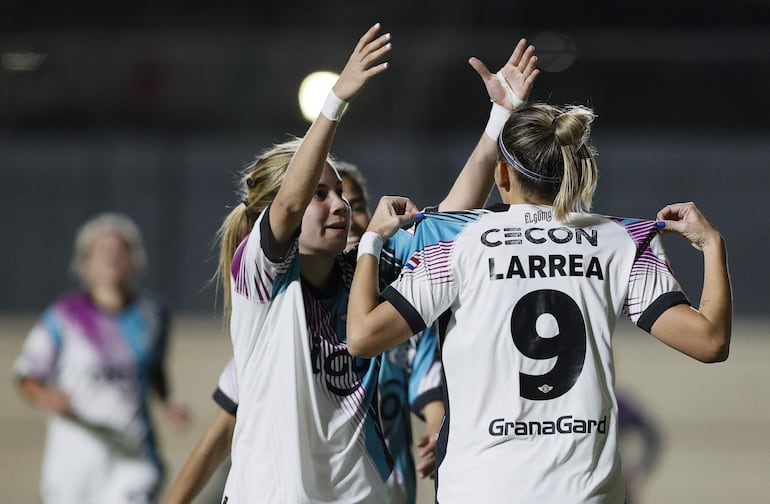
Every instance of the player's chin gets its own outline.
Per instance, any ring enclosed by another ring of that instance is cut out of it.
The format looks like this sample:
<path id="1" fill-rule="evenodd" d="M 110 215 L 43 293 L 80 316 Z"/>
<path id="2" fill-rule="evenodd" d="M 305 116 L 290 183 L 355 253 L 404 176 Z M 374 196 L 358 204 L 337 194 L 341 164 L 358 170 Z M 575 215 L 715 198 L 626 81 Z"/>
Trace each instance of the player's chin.
<path id="1" fill-rule="evenodd" d="M 327 228 L 324 234 L 323 247 L 324 248 L 330 251 L 339 252 L 345 249 L 348 243 L 348 233 L 346 229 L 331 228 Z"/>

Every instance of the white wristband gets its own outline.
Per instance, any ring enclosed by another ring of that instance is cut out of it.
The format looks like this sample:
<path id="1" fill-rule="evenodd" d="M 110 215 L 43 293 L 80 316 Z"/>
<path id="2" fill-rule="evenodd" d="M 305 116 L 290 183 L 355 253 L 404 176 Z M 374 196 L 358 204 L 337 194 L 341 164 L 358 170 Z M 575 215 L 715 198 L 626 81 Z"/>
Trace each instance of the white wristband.
<path id="1" fill-rule="evenodd" d="M 527 103 L 523 100 L 513 91 L 503 73 L 502 69 L 496 73 L 496 75 L 503 88 L 505 89 L 507 95 L 513 106 L 513 109 L 516 110 Z"/>
<path id="2" fill-rule="evenodd" d="M 347 107 L 348 103 L 337 96 L 332 89 L 330 90 L 320 112 L 331 121 L 339 122 Z"/>
<path id="3" fill-rule="evenodd" d="M 510 110 L 498 104 L 493 102 L 488 122 L 485 129 L 485 134 L 495 141 L 497 141 L 501 131 L 511 114 Z"/>
<path id="4" fill-rule="evenodd" d="M 384 240 L 380 234 L 375 232 L 367 231 L 362 236 L 358 244 L 357 259 L 360 259 L 363 254 L 372 254 L 378 261 L 384 242 Z"/>

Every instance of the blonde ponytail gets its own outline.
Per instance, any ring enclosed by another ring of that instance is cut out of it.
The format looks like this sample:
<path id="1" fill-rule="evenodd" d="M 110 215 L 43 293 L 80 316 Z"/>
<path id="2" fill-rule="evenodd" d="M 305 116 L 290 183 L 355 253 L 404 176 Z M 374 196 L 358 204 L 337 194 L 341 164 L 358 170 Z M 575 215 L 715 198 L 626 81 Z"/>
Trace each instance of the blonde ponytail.
<path id="1" fill-rule="evenodd" d="M 590 210 L 593 196 L 596 186 L 598 174 L 593 151 L 587 144 L 590 131 L 590 125 L 595 116 L 591 110 L 580 106 L 573 106 L 567 108 L 552 120 L 552 129 L 556 143 L 560 146 L 561 155 L 563 162 L 563 174 L 560 187 L 553 204 L 556 220 L 564 221 L 572 210 L 585 211 Z"/>

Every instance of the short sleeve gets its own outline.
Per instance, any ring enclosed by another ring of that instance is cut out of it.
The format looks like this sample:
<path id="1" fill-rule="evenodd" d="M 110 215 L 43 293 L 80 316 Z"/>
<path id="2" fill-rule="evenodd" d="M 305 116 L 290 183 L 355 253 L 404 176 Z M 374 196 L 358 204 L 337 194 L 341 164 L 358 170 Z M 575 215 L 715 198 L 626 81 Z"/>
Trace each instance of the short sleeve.
<path id="1" fill-rule="evenodd" d="M 20 354 L 15 361 L 13 370 L 15 375 L 20 378 L 29 378 L 46 381 L 52 378 L 62 343 L 62 337 L 56 321 L 56 317 L 53 309 L 48 309 L 30 332 L 25 340 Z"/>
<path id="2" fill-rule="evenodd" d="M 252 230 L 239 245 L 233 257 L 231 265 L 231 288 L 233 292 L 256 302 L 265 303 L 270 301 L 272 297 L 272 287 L 277 276 L 284 274 L 290 267 L 296 255 L 298 246 L 297 237 L 295 236 L 292 244 L 283 257 L 276 258 L 270 249 L 269 206 L 259 216 Z"/>
<path id="3" fill-rule="evenodd" d="M 440 241 L 436 243 L 429 243 L 416 250 L 406 262 L 398 279 L 382 292 L 381 297 L 390 302 L 408 323 L 414 334 L 423 330 L 451 305 L 457 294 L 457 284 L 452 267 L 452 254 L 454 247 L 454 241 Z"/>
<path id="4" fill-rule="evenodd" d="M 628 291 L 625 307 L 627 314 L 633 323 L 649 333 L 652 326 L 661 314 L 669 308 L 679 304 L 690 304 L 674 276 L 658 234 L 656 232 L 651 239 L 640 244 L 630 273 Z"/>

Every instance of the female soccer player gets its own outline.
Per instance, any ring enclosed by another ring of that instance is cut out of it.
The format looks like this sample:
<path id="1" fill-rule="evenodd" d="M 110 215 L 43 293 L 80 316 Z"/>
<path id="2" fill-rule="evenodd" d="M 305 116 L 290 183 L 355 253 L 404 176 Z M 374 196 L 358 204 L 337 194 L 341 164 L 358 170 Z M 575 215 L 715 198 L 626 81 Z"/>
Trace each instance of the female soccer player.
<path id="1" fill-rule="evenodd" d="M 177 426 L 186 426 L 188 419 L 187 409 L 171 400 L 164 366 L 168 335 L 168 312 L 155 297 L 137 291 L 133 280 L 146 262 L 139 229 L 129 218 L 116 214 L 101 214 L 86 222 L 76 234 L 73 270 L 80 278 L 83 288 L 61 297 L 46 310 L 27 338 L 15 365 L 19 389 L 26 399 L 50 413 L 41 484 L 43 502 L 52 503 L 154 503 L 162 478 L 162 467 L 156 447 L 148 405 L 149 390 L 153 389 L 164 403 L 167 416 Z"/>
<path id="2" fill-rule="evenodd" d="M 327 157 L 337 122 L 348 101 L 357 95 L 369 79 L 385 70 L 386 64 L 377 62 L 390 50 L 389 35 L 377 36 L 379 25 L 375 25 L 360 39 L 326 104 L 287 164 L 276 161 L 274 156 L 260 158 L 245 177 L 247 197 L 223 223 L 220 271 L 225 283 L 226 306 L 231 308 L 230 325 L 240 398 L 232 448 L 232 466 L 225 489 L 225 498 L 235 502 L 388 502 L 390 487 L 386 483 L 393 467 L 381 431 L 379 402 L 374 400 L 377 392 L 379 360 L 353 359 L 348 352 L 344 333 L 349 279 L 353 277 L 349 257 L 340 255 L 346 244 L 350 214 L 341 194 L 341 182 Z M 520 84 L 528 90 L 536 74 L 531 48 L 521 49 L 508 65 L 519 69 Z M 488 175 L 486 141 L 481 141 L 468 162 Z M 470 168 L 459 176 L 471 178 L 467 186 L 477 187 L 486 198 L 483 183 L 473 179 Z M 446 201 L 460 202 L 453 189 Z"/>
<path id="3" fill-rule="evenodd" d="M 588 138 L 593 112 L 583 107 L 559 108 L 537 103 L 513 113 L 499 138 L 499 161 L 495 170 L 495 182 L 505 205 L 486 211 L 426 214 L 415 228 L 416 250 L 397 281 L 379 294 L 376 259 L 382 240 L 416 215 L 405 199 L 383 198 L 359 246 L 359 260 L 350 295 L 347 330 L 351 355 L 374 355 L 404 340 L 447 311 L 441 345 L 446 387 L 446 418 L 438 441 L 437 500 L 443 502 L 623 503 L 623 480 L 617 449 L 617 405 L 613 389 L 612 330 L 624 310 L 633 322 L 668 345 L 705 363 L 727 359 L 731 328 L 731 294 L 723 239 L 693 203 L 668 205 L 658 213 L 656 221 L 614 218 L 588 213 L 598 174 Z M 673 276 L 657 235 L 661 229 L 681 234 L 704 254 L 704 282 L 699 311 L 692 308 Z"/>
<path id="4" fill-rule="evenodd" d="M 391 484 L 401 488 L 406 503 L 414 504 L 416 497 L 416 476 L 425 477 L 432 474 L 435 462 L 434 454 L 435 440 L 444 412 L 441 396 L 440 365 L 437 361 L 435 336 L 430 334 L 417 336 L 389 351 L 381 361 L 378 388 L 381 406 L 382 431 L 393 460 L 394 471 L 391 477 Z M 165 499 L 166 504 L 188 504 L 200 492 L 230 452 L 239 398 L 235 362 L 231 359 L 221 373 L 213 397 L 218 406 L 217 412 L 180 471 Z M 366 182 L 359 170 L 351 163 L 337 162 L 336 167 L 342 181 L 343 193 L 351 208 L 351 222 L 346 251 L 354 247 L 366 229 L 370 218 Z M 410 409 L 426 420 L 428 435 L 417 441 L 423 460 L 416 468 L 412 450 L 412 436 Z M 391 502 L 400 502 L 394 498 Z M 291 148 L 296 148 L 296 141 Z"/>

